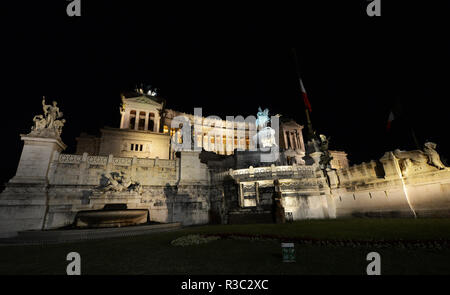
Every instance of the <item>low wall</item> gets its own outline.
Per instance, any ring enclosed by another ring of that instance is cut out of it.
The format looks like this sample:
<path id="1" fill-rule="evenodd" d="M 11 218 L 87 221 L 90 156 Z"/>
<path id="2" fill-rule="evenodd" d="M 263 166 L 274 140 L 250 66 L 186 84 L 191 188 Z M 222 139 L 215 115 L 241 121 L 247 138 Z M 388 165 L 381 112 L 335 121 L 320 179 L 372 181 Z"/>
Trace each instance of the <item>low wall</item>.
<path id="1" fill-rule="evenodd" d="M 337 180 L 331 191 L 336 207 L 336 217 L 364 216 L 375 217 L 415 217 L 450 217 L 450 168 L 440 170 L 425 163 L 415 165 L 409 168 L 403 167 L 393 155 L 388 152 L 378 163 L 374 161 L 353 166 L 346 169 L 341 169 L 336 171 Z"/>
<path id="2" fill-rule="evenodd" d="M 145 209 L 149 210 L 151 221 L 164 223 L 171 222 L 179 222 L 185 225 L 208 223 L 210 205 L 209 200 L 209 186 L 195 186 L 183 185 L 173 186 L 169 185 L 163 186 L 144 186 L 142 196 L 134 192 L 119 192 L 98 193 L 93 186 L 65 185 L 61 186 L 39 187 L 8 186 L 2 195 L 2 201 L 0 207 L 0 232 L 14 232 L 22 230 L 30 230 L 53 229 L 71 225 L 74 221 L 76 213 L 82 210 L 95 210 L 102 209 L 107 203 L 125 203 L 129 209 Z"/>
<path id="3" fill-rule="evenodd" d="M 63 154 L 55 152 L 49 165 L 47 176 L 47 181 L 36 183 L 20 182 L 8 183 L 0 196 L 0 234 L 9 235 L 21 230 L 30 230 L 53 229 L 72 224 L 78 211 L 102 209 L 105 204 L 112 203 L 126 203 L 129 209 L 149 209 L 151 221 L 162 222 L 180 222 L 185 225 L 209 223 L 210 199 L 209 173 L 205 164 L 200 163 L 198 153 L 182 152 L 179 159 L 169 160 L 142 158 L 106 157 L 98 156 Z M 108 174 L 112 172 L 125 172 L 132 180 L 137 181 L 142 185 L 142 195 L 135 192 L 113 192 L 101 193 L 98 188 L 102 174 Z M 183 161 L 183 168 L 179 165 Z"/>
<path id="4" fill-rule="evenodd" d="M 99 185 L 101 175 L 120 171 L 125 173 L 134 180 L 144 185 L 164 185 L 167 183 L 174 184 L 178 179 L 178 171 L 179 167 L 178 160 L 174 160 L 142 158 L 133 158 L 108 156 L 90 156 L 86 153 L 82 155 L 64 154 L 57 154 L 50 165 L 49 178 L 49 183 L 53 185 Z"/>
<path id="5" fill-rule="evenodd" d="M 282 203 L 287 214 L 291 214 L 294 220 L 308 219 L 335 218 L 335 208 L 326 183 L 326 179 L 321 171 L 316 165 L 308 166 L 303 165 L 281 166 L 272 165 L 271 167 L 264 167 L 230 170 L 212 174 L 212 180 L 213 184 L 224 187 L 225 198 L 227 201 L 226 209 L 233 214 L 240 213 L 245 214 L 253 211 L 271 211 L 272 197 L 274 190 L 274 179 L 278 179 L 280 183 L 280 188 L 283 196 Z"/>

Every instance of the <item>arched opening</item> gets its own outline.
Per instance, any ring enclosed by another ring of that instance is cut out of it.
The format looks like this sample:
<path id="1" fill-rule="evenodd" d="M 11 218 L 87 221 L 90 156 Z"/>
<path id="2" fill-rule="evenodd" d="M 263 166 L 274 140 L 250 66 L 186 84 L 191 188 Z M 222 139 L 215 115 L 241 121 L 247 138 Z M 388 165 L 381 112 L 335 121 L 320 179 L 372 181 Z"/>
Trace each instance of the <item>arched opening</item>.
<path id="1" fill-rule="evenodd" d="M 133 110 L 131 111 L 130 112 L 129 128 L 131 129 L 135 129 L 136 119 L 136 112 L 137 111 Z"/>
<path id="2" fill-rule="evenodd" d="M 155 126 L 155 117 L 154 113 L 149 113 L 149 117 L 148 130 L 151 131 L 156 131 L 154 130 Z"/>
<path id="3" fill-rule="evenodd" d="M 145 121 L 146 113 L 144 112 L 140 112 L 139 115 L 139 121 L 138 130 L 145 130 Z"/>

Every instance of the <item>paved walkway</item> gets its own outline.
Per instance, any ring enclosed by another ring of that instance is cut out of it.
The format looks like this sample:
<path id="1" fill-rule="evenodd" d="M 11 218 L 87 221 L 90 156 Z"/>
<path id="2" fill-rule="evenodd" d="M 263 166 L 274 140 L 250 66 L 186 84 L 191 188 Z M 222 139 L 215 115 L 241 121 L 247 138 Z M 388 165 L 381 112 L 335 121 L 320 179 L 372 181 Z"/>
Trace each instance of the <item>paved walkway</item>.
<path id="1" fill-rule="evenodd" d="M 119 228 L 78 229 L 60 230 L 34 231 L 20 231 L 16 237 L 0 239 L 0 246 L 13 245 L 30 245 L 37 244 L 62 243 L 76 241 L 91 240 L 108 238 L 132 236 L 143 235 L 153 233 L 178 230 L 182 228 L 181 223 L 170 223 L 166 224 L 145 225 L 135 226 L 131 226 Z"/>

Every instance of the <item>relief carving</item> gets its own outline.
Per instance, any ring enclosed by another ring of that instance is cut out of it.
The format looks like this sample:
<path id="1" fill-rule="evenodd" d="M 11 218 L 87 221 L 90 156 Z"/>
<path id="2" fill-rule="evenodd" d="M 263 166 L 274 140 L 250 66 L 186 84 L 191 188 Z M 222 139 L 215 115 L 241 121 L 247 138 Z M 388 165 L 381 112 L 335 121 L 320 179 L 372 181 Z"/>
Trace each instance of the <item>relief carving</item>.
<path id="1" fill-rule="evenodd" d="M 126 191 L 131 192 L 135 192 L 141 195 L 142 193 L 142 187 L 140 183 L 131 179 L 125 173 L 121 171 L 122 172 L 112 172 L 108 174 L 102 174 L 100 180 L 100 185 L 98 189 L 103 192 L 113 191 L 114 192 L 121 192 Z"/>

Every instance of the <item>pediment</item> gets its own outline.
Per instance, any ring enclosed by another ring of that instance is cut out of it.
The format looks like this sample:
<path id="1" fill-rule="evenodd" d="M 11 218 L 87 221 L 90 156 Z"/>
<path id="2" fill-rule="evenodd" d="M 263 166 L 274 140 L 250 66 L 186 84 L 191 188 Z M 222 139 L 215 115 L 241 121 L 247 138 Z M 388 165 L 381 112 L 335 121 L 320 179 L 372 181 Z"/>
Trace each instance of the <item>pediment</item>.
<path id="1" fill-rule="evenodd" d="M 150 105 L 160 107 L 161 105 L 161 104 L 157 102 L 146 96 L 138 96 L 140 97 L 126 98 L 125 97 L 124 102 L 127 103 L 137 103 Z"/>

